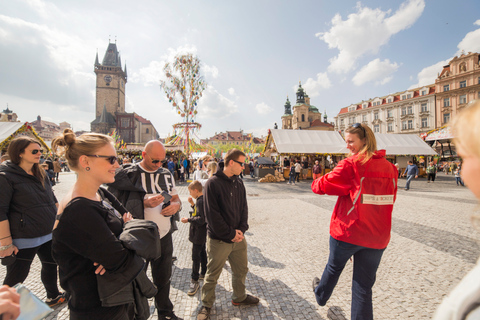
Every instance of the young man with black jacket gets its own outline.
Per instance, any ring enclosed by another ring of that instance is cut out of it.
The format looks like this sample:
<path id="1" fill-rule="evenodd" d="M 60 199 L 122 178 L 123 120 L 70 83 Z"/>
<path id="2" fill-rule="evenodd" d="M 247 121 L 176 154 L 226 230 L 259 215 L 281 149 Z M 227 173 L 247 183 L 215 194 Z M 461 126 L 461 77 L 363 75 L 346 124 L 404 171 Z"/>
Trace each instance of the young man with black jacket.
<path id="1" fill-rule="evenodd" d="M 207 225 L 207 254 L 208 260 L 207 271 L 202 289 L 202 308 L 197 316 L 197 320 L 205 320 L 210 319 L 210 312 L 215 300 L 215 288 L 225 263 L 228 258 L 232 271 L 232 285 L 233 289 L 232 300 L 233 305 L 251 305 L 258 304 L 259 298 L 246 294 L 245 281 L 248 270 L 247 245 L 244 234 L 248 227 L 248 210 L 245 187 L 242 180 L 238 178 L 243 169 L 246 157 L 244 153 L 237 149 L 232 149 L 226 154 L 223 171 L 220 167 L 216 174 L 207 181 L 204 190 L 204 208 Z"/>

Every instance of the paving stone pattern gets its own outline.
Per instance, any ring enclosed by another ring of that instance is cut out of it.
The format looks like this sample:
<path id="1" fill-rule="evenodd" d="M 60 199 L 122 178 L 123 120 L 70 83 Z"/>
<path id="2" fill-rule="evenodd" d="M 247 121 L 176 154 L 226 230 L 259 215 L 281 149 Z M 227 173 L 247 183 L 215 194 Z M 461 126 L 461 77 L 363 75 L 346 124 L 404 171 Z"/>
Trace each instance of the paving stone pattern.
<path id="1" fill-rule="evenodd" d="M 352 263 L 348 263 L 330 300 L 325 307 L 318 306 L 313 295 L 311 282 L 314 276 L 321 276 L 328 257 L 329 223 L 336 197 L 315 195 L 310 190 L 311 181 L 302 181 L 295 186 L 284 183 L 259 183 L 252 179 L 245 178 L 249 208 L 249 229 L 245 235 L 248 243 L 249 271 L 246 282 L 248 292 L 260 298 L 260 305 L 251 307 L 234 307 L 231 303 L 231 270 L 227 261 L 216 289 L 216 299 L 211 319 L 328 319 L 341 320 L 350 318 Z M 430 319 L 441 300 L 473 266 L 480 254 L 479 242 L 480 233 L 472 227 L 470 218 L 477 206 L 477 201 L 467 188 L 457 187 L 453 177 L 440 173 L 435 183 L 428 183 L 422 178 L 413 180 L 409 192 L 400 187 L 394 210 L 391 242 L 385 252 L 377 274 L 377 281 L 373 289 L 374 301 L 374 314 L 376 319 Z M 191 297 L 187 295 L 191 270 L 191 244 L 188 240 L 188 224 L 180 224 L 178 231 L 174 233 L 174 253 L 178 258 L 173 267 L 171 299 L 175 306 L 175 314 L 185 319 L 196 319 L 196 314 L 201 307 L 200 294 Z M 40 298 L 45 300 L 45 292 L 40 279 L 40 262 L 36 258 L 25 284 Z M 61 182 L 54 187 L 57 196 L 60 200 L 74 182 L 74 173 L 62 173 L 60 177 Z M 188 216 L 188 191 L 185 184 L 177 186 L 183 204 L 182 216 Z M 68 308 L 63 305 L 55 308 L 55 312 L 47 319 L 68 319 Z M 0 269 L 0 276 L 4 277 L 5 267 Z M 404 186 L 405 179 L 400 179 L 399 186 Z M 150 319 L 158 319 L 155 312 Z"/>

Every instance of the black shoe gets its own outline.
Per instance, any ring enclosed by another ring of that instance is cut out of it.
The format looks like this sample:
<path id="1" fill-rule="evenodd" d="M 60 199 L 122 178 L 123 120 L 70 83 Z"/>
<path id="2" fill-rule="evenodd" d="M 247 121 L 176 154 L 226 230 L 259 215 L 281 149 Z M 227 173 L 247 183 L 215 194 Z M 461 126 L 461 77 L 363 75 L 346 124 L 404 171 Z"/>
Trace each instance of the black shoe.
<path id="1" fill-rule="evenodd" d="M 173 262 L 177 261 L 177 257 L 176 256 L 172 256 L 172 262 Z"/>
<path id="2" fill-rule="evenodd" d="M 183 319 L 178 317 L 172 312 L 171 314 L 167 316 L 168 315 L 159 315 L 158 318 L 160 320 L 183 320 Z"/>
<path id="3" fill-rule="evenodd" d="M 67 296 L 66 292 L 63 292 L 55 298 L 47 298 L 45 301 L 46 304 L 51 307 L 67 302 Z"/>
<path id="4" fill-rule="evenodd" d="M 189 291 L 188 290 L 187 295 L 192 296 L 196 294 L 200 286 L 198 281 L 196 281 L 192 280 L 190 284 Z"/>
<path id="5" fill-rule="evenodd" d="M 197 320 L 210 320 L 210 318 L 211 308 L 203 306 L 202 307 L 200 311 L 197 316 Z"/>
<path id="6" fill-rule="evenodd" d="M 317 277 L 316 276 L 313 280 L 312 284 L 313 288 L 313 291 L 315 291 L 316 287 L 319 285 L 320 281 L 321 280 Z"/>
<path id="7" fill-rule="evenodd" d="M 199 276 L 199 280 L 204 280 L 205 276 L 205 274 L 200 274 Z"/>
<path id="8" fill-rule="evenodd" d="M 245 305 L 255 305 L 259 303 L 259 299 L 256 297 L 247 294 L 247 296 L 244 300 L 240 302 L 236 302 L 232 300 L 232 304 L 236 306 Z"/>

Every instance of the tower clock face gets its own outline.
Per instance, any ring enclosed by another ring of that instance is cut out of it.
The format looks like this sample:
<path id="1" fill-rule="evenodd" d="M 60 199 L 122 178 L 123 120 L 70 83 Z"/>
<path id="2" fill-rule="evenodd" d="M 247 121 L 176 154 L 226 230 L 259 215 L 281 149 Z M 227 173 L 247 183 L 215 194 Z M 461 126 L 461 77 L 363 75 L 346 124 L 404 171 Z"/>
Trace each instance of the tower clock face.
<path id="1" fill-rule="evenodd" d="M 108 83 L 112 81 L 112 76 L 108 75 L 107 74 L 104 78 L 105 82 L 107 82 Z"/>

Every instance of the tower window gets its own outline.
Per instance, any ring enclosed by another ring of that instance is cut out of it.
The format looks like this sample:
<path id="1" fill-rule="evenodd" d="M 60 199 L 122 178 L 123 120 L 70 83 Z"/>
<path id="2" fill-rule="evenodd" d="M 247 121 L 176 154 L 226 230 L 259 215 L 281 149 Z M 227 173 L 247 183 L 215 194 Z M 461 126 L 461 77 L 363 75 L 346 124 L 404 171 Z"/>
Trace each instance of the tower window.
<path id="1" fill-rule="evenodd" d="M 302 114 L 301 119 L 302 123 L 303 122 L 305 121 L 305 116 L 306 115 Z"/>
<path id="2" fill-rule="evenodd" d="M 149 128 L 146 128 L 146 132 L 148 135 L 149 131 Z"/>

